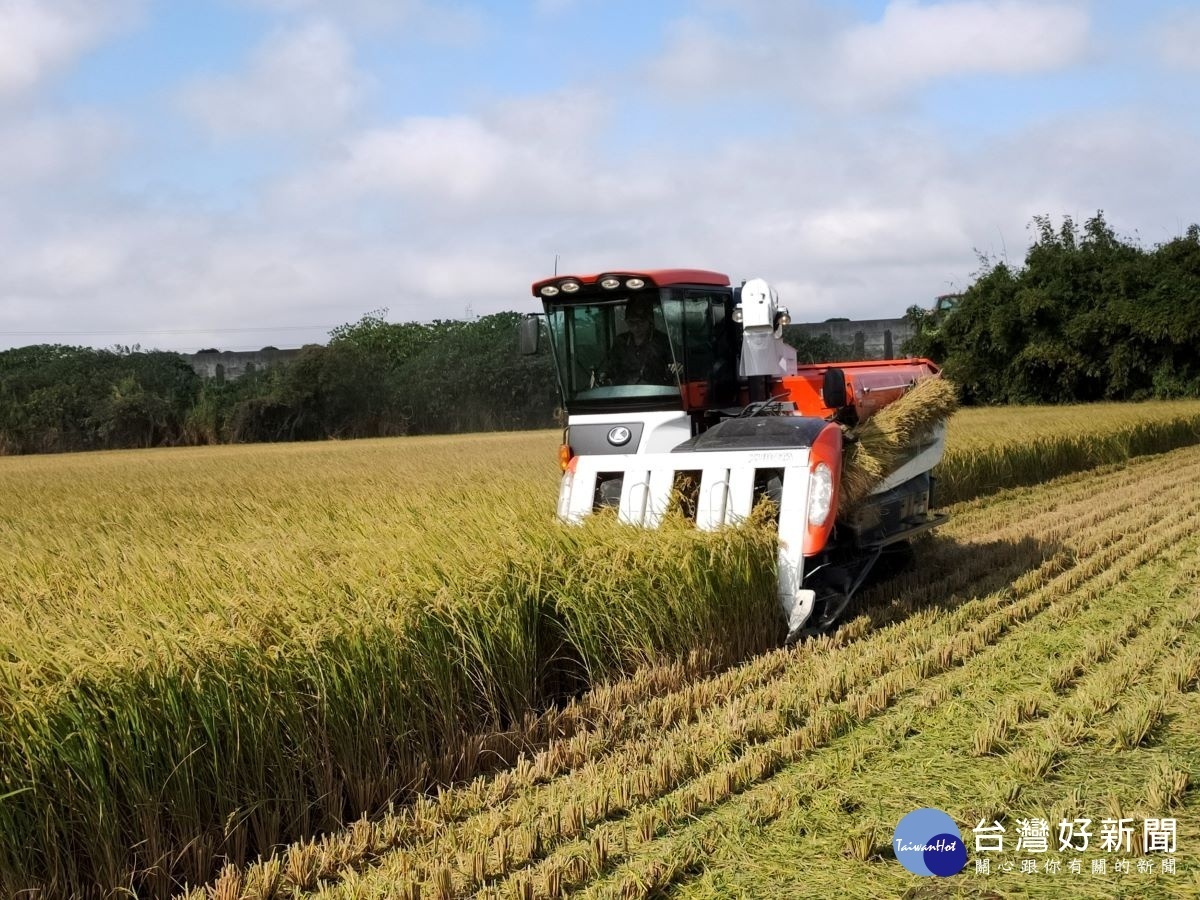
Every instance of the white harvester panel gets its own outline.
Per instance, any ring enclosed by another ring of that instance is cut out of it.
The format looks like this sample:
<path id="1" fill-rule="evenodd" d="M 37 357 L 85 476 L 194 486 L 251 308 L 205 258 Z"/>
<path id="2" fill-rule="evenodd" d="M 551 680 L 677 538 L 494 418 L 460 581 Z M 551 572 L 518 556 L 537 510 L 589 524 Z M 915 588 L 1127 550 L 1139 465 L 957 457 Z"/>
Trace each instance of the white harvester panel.
<path id="1" fill-rule="evenodd" d="M 629 525 L 657 528 L 671 503 L 676 474 L 700 472 L 700 483 L 696 501 L 696 527 L 709 531 L 738 524 L 750 516 L 755 502 L 755 481 L 758 470 L 782 470 L 782 492 L 778 520 L 778 598 L 788 620 L 789 634 L 799 629 L 812 611 L 814 592 L 803 588 L 803 550 L 808 518 L 809 450 L 805 448 L 778 450 L 579 456 L 574 462 L 574 471 L 564 475 L 559 501 L 559 516 L 569 523 L 578 523 L 592 512 L 599 476 L 622 475 L 618 512 L 619 520 Z"/>
<path id="2" fill-rule="evenodd" d="M 945 451 L 947 431 L 946 422 L 937 424 L 925 438 L 914 445 L 910 450 L 908 458 L 894 471 L 873 489 L 872 494 L 881 494 L 891 490 L 912 478 L 931 470 L 941 462 Z"/>

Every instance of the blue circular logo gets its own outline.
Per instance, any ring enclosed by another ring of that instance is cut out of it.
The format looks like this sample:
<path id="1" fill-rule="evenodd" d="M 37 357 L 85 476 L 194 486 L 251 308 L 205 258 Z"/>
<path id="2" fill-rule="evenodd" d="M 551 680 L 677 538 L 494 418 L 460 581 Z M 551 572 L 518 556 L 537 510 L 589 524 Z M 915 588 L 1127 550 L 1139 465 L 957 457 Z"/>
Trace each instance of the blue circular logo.
<path id="1" fill-rule="evenodd" d="M 894 832 L 893 845 L 896 857 L 907 870 L 917 875 L 947 877 L 960 873 L 967 863 L 967 850 L 956 823 L 946 812 L 934 808 L 921 808 L 909 813 L 901 819 Z"/>

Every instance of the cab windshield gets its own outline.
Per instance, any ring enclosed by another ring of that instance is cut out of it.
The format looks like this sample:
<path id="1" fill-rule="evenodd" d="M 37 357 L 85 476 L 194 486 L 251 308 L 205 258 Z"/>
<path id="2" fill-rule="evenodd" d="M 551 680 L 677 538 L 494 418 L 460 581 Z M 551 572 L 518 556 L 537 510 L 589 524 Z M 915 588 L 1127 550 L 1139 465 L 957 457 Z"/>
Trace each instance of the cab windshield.
<path id="1" fill-rule="evenodd" d="M 725 294 L 718 291 L 651 289 L 612 297 L 588 298 L 572 303 L 547 302 L 547 322 L 566 408 L 607 409 L 679 409 L 683 407 L 683 388 L 690 381 L 710 382 L 721 371 L 736 372 L 736 359 L 717 362 L 725 353 L 719 336 L 725 323 Z"/>

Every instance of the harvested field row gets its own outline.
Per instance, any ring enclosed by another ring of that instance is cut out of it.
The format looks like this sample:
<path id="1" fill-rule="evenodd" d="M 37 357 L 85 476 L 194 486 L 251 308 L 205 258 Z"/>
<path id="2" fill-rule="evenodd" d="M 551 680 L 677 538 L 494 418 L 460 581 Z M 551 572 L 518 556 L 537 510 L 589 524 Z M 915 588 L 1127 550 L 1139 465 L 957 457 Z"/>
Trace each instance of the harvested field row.
<path id="1" fill-rule="evenodd" d="M 814 739 L 815 761 L 806 763 L 801 773 L 781 773 L 767 782 L 780 791 L 781 802 L 821 804 L 825 800 L 814 793 L 826 790 L 837 792 L 847 781 L 856 784 L 871 759 L 890 767 L 889 754 L 898 748 L 898 735 L 882 741 L 871 732 L 861 730 L 878 710 L 887 709 L 903 692 L 885 688 L 868 695 L 852 695 L 845 708 L 851 723 L 831 735 L 837 748 L 823 765 L 821 744 Z M 678 871 L 688 871 L 705 857 L 706 840 L 726 839 L 729 821 L 739 821 L 749 812 L 759 821 L 764 814 L 740 803 L 740 810 L 720 811 L 720 803 L 709 804 L 716 814 L 711 822 L 693 812 L 684 818 L 682 828 L 676 828 L 679 821 L 668 818 L 671 802 L 664 803 L 665 833 L 670 842 L 664 848 L 659 841 L 665 836 L 656 828 L 653 840 L 631 856 L 628 867 L 614 871 L 612 876 L 588 889 L 597 895 L 629 895 L 639 883 L 662 887 L 671 882 Z M 901 671 L 894 683 L 924 684 L 927 678 L 943 673 L 934 666 L 925 666 L 919 664 Z M 728 796 L 742 793 L 743 781 L 736 776 L 745 770 L 744 759 L 716 771 L 732 786 Z M 919 702 L 941 707 L 945 684 L 924 687 Z M 970 656 L 955 655 L 949 660 L 951 665 L 971 665 L 970 671 L 978 671 L 979 663 Z M 953 672 L 947 682 L 961 689 L 963 676 Z M 1016 799 L 1012 787 L 1005 786 L 1002 797 Z M 972 692 L 978 689 L 978 682 L 969 681 Z M 859 797 L 878 796 L 864 791 Z M 878 889 L 866 891 L 866 895 L 878 894 Z M 987 659 L 991 649 L 979 654 Z M 697 817 L 707 824 L 696 826 Z M 750 802 L 754 804 L 757 794 L 751 794 Z M 829 884 L 830 893 L 836 890 L 835 884 Z M 972 772 L 978 768 L 967 763 Z M 757 778 L 748 783 L 757 786 Z"/>
<path id="2" fill-rule="evenodd" d="M 1148 673 L 1173 634 L 1195 631 L 1190 590 L 1170 604 L 1112 605 L 1100 601 L 1115 595 L 1136 599 L 1138 583 L 1156 586 L 1172 564 L 1192 554 L 1200 504 L 1200 452 L 1189 450 L 1100 475 L 1012 493 L 987 506 L 971 506 L 922 553 L 922 568 L 874 592 L 865 613 L 832 639 L 762 656 L 742 668 L 671 690 L 671 676 L 651 677 L 586 698 L 564 714 L 575 722 L 571 735 L 507 773 L 441 794 L 373 825 L 363 823 L 344 836 L 297 847 L 261 867 L 225 873 L 222 890 L 237 888 L 252 897 L 295 888 L 340 897 L 457 895 L 479 890 L 495 896 L 550 896 L 577 888 L 626 896 L 702 875 L 697 866 L 732 821 L 767 823 L 795 805 L 817 804 L 840 783 L 837 774 L 847 767 L 855 776 L 873 761 L 886 771 L 891 752 L 914 737 L 902 722 L 923 714 L 939 722 L 938 708 L 971 701 L 978 683 L 986 715 L 948 717 L 964 733 L 930 758 L 958 752 L 963 772 L 1000 754 L 1027 783 L 1059 759 L 1036 746 L 1020 748 L 1035 721 L 1059 722 L 1051 714 L 1080 688 L 1078 669 Z M 1015 677 L 1023 665 L 1045 657 L 1057 662 L 1056 674 L 1028 686 Z M 974 797 L 977 808 L 999 799 L 1017 800 L 1025 783 L 997 798 Z M 1170 657 L 1176 681 L 1185 680 L 1189 657 Z M 889 789 L 903 801 L 915 787 L 901 783 Z M 943 806 L 963 821 L 963 803 Z M 606 708 L 617 695 L 629 709 Z M 1110 629 L 1118 638 L 1098 642 Z"/>
<path id="3" fill-rule="evenodd" d="M 1125 710 L 1182 708 L 1193 703 L 1200 662 L 1200 631 L 1197 627 L 1198 578 L 1193 570 L 1187 589 L 1171 594 L 1172 564 L 1161 559 L 1138 571 L 1115 595 L 1124 607 L 1151 602 L 1152 619 L 1134 615 L 1126 625 L 1141 621 L 1142 631 L 1126 631 L 1109 644 L 1109 656 L 1095 660 L 1088 675 L 1059 695 L 1038 682 L 1039 668 L 1062 651 L 1103 640 L 1110 625 L 1108 607 L 1096 603 L 1059 632 L 1026 633 L 970 663 L 953 680 L 948 695 L 938 686 L 888 712 L 877 732 L 830 747 L 830 754 L 843 753 L 844 777 L 828 797 L 812 796 L 807 806 L 789 807 L 763 829 L 736 827 L 726 830 L 701 869 L 685 874 L 675 884 L 682 896 L 729 896 L 765 883 L 782 897 L 800 889 L 867 897 L 902 894 L 919 882 L 893 862 L 887 845 L 892 825 L 907 811 L 922 802 L 948 810 L 964 827 L 969 849 L 974 850 L 970 829 L 978 822 L 1004 822 L 1009 835 L 1008 852 L 996 856 L 994 876 L 965 871 L 960 890 L 1006 896 L 1017 893 L 1049 897 L 1075 893 L 1105 896 L 1117 886 L 1106 880 L 1064 882 L 1046 874 L 1003 873 L 998 866 L 1038 855 L 1015 852 L 1018 820 L 1039 817 L 1056 824 L 1063 818 L 1086 817 L 1098 825 L 1101 818 L 1179 816 L 1180 873 L 1124 880 L 1119 890 L 1137 896 L 1195 896 L 1196 844 L 1200 831 L 1187 811 L 1196 809 L 1195 796 L 1186 792 L 1200 764 L 1190 724 L 1140 733 L 1136 742 L 1126 741 Z M 975 759 L 964 752 L 972 724 L 1016 722 L 989 755 Z M 1060 855 L 1055 842 L 1046 858 L 1059 858 L 1065 876 L 1068 859 L 1077 856 L 1087 874 L 1093 860 L 1115 855 L 1096 852 Z M 783 793 L 812 789 L 799 771 L 792 781 L 775 785 Z M 1161 748 L 1177 737 L 1193 742 L 1183 754 Z M 838 881 L 831 879 L 829 859 L 851 859 L 838 865 Z"/>
<path id="4" fill-rule="evenodd" d="M 1013 655 L 1013 667 L 990 652 L 972 660 L 949 684 L 929 687 L 876 722 L 815 755 L 811 763 L 783 774 L 769 785 L 776 805 L 754 816 L 762 795 L 746 794 L 736 806 L 670 836 L 680 848 L 701 846 L 707 851 L 701 858 L 682 853 L 676 865 L 663 869 L 659 862 L 672 856 L 669 846 L 651 848 L 622 871 L 590 887 L 588 895 L 618 896 L 635 882 L 692 887 L 683 893 L 698 896 L 730 896 L 766 883 L 782 897 L 804 888 L 818 894 L 872 897 L 902 894 L 918 881 L 894 864 L 886 865 L 891 826 L 906 812 L 924 802 L 946 809 L 968 828 L 977 821 L 1006 820 L 1011 827 L 1019 817 L 1040 815 L 1053 822 L 1070 811 L 1086 814 L 1089 805 L 1081 796 L 1066 791 L 1055 803 L 1030 805 L 1025 792 L 1053 783 L 1055 770 L 1065 764 L 1071 752 L 1091 755 L 1091 748 L 1065 746 L 1051 726 L 1031 725 L 1010 737 L 1003 753 L 982 762 L 963 752 L 963 716 L 975 711 L 974 695 L 984 677 L 1019 674 L 1033 660 L 1024 654 Z M 1193 594 L 1186 613 L 1164 619 L 1153 635 L 1131 647 L 1141 670 L 1155 663 L 1156 641 L 1185 624 L 1194 625 Z M 1099 668 L 1096 683 L 1119 677 L 1128 654 Z M 1009 690 L 1004 686 L 994 690 L 992 701 L 1004 716 L 1020 716 L 1020 709 L 1000 703 Z M 1109 802 L 1092 794 L 1091 816 L 1108 815 Z M 1063 886 L 1044 884 L 1046 896 L 1063 895 Z M 1188 633 L 1188 650 L 1198 649 L 1194 626 Z M 1170 668 L 1170 661 L 1157 660 L 1161 669 Z M 1018 887 L 1011 881 L 1001 895 Z"/>

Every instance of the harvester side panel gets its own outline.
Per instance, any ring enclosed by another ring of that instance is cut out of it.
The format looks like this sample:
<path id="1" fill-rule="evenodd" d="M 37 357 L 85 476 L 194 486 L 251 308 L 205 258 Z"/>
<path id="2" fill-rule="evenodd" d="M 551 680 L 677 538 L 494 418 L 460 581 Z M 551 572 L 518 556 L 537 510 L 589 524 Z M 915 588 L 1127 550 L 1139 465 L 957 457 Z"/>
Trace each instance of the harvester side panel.
<path id="1" fill-rule="evenodd" d="M 883 494 L 901 485 L 915 477 L 931 470 L 942 460 L 946 446 L 947 425 L 943 422 L 936 426 L 922 442 L 914 448 L 911 456 L 872 490 L 871 494 Z"/>

